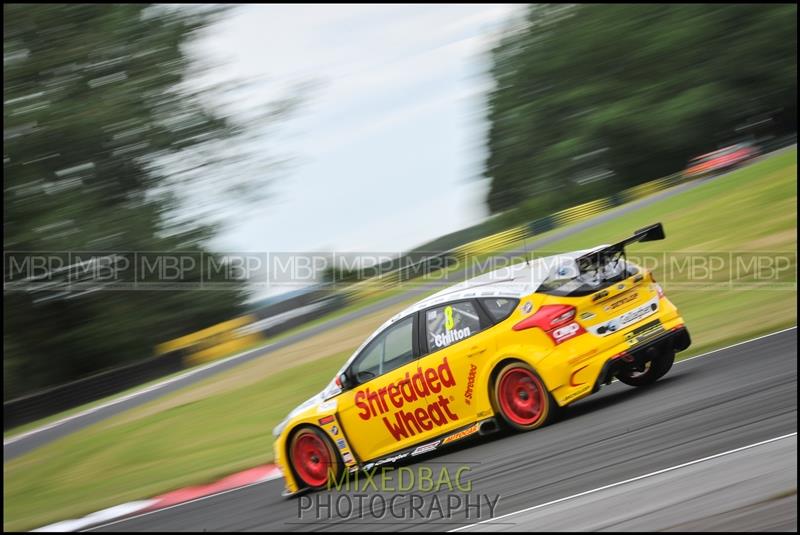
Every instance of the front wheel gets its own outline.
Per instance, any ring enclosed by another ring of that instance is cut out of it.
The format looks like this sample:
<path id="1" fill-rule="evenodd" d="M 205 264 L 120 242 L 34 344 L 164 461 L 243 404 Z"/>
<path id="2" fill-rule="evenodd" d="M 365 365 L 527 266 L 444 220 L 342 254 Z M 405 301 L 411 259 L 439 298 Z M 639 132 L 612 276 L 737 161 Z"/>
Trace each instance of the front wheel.
<path id="1" fill-rule="evenodd" d="M 543 425 L 552 419 L 558 407 L 541 379 L 530 366 L 521 362 L 514 362 L 503 367 L 497 375 L 494 383 L 493 394 L 495 408 L 506 424 L 515 429 L 523 431 L 533 430 Z"/>
<path id="2" fill-rule="evenodd" d="M 617 374 L 617 378 L 623 383 L 632 386 L 639 387 L 649 385 L 655 382 L 666 374 L 671 368 L 674 362 L 675 356 L 675 350 L 667 350 L 657 356 L 645 364 L 644 370 L 635 370 L 631 368 L 622 371 Z"/>
<path id="3" fill-rule="evenodd" d="M 332 474 L 335 480 L 342 468 L 339 456 L 330 440 L 323 432 L 316 428 L 310 427 L 303 427 L 293 434 L 289 448 L 289 460 L 294 471 L 303 486 L 313 489 L 324 488 L 328 483 L 329 478 Z"/>

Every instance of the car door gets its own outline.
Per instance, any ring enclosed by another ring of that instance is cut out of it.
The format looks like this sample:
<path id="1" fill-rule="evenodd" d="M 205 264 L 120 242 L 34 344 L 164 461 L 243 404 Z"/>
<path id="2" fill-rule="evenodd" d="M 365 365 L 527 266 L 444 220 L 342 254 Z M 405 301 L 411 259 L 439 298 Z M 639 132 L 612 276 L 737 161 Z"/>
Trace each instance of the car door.
<path id="1" fill-rule="evenodd" d="M 415 315 L 413 314 L 394 323 L 385 329 L 364 347 L 345 372 L 348 383 L 347 388 L 338 398 L 339 419 L 349 440 L 361 462 L 378 458 L 418 441 L 417 426 L 410 422 L 408 415 L 428 406 L 424 391 L 414 385 L 414 377 L 418 372 L 418 361 L 419 349 L 414 329 Z"/>
<path id="2" fill-rule="evenodd" d="M 469 299 L 437 305 L 420 312 L 419 324 L 421 332 L 420 344 L 423 355 L 420 359 L 420 366 L 424 369 L 432 369 L 445 368 L 452 377 L 452 383 L 438 392 L 431 392 L 430 403 L 447 404 L 447 409 L 454 417 L 448 419 L 437 428 L 437 434 L 441 435 L 475 420 L 478 416 L 472 402 L 475 389 L 483 386 L 475 384 L 475 378 L 481 365 L 483 357 L 493 354 L 495 349 L 494 336 L 490 328 L 494 323 L 475 300 Z"/>

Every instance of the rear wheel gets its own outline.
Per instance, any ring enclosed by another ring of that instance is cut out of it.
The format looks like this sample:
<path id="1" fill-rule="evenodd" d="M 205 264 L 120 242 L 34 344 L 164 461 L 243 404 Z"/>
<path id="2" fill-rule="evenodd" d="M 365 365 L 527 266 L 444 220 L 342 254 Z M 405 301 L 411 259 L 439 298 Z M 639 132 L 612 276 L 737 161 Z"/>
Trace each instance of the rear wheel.
<path id="1" fill-rule="evenodd" d="M 515 429 L 525 431 L 536 429 L 551 420 L 558 407 L 541 379 L 530 366 L 521 362 L 514 362 L 503 367 L 497 375 L 494 383 L 493 394 L 495 408 L 507 425 Z"/>
<path id="2" fill-rule="evenodd" d="M 295 473 L 302 484 L 306 487 L 314 489 L 323 488 L 327 485 L 329 477 L 332 473 L 335 479 L 341 472 L 341 463 L 338 454 L 330 440 L 323 432 L 316 428 L 310 427 L 304 427 L 295 432 L 291 440 L 289 448 L 289 458 Z"/>
<path id="3" fill-rule="evenodd" d="M 643 370 L 636 370 L 632 368 L 621 371 L 617 374 L 617 378 L 623 383 L 628 385 L 637 387 L 649 385 L 653 383 L 665 375 L 671 368 L 674 362 L 675 355 L 675 351 L 671 349 L 661 353 L 650 361 L 647 362 Z"/>

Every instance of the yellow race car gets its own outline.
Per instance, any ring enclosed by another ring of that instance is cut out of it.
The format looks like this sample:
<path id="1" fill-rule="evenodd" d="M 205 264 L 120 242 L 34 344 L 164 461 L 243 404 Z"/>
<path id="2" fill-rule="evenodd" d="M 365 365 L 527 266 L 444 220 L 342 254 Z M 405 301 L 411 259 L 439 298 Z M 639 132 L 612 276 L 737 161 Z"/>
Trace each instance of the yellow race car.
<path id="1" fill-rule="evenodd" d="M 534 430 L 552 420 L 559 409 L 597 391 L 615 377 L 627 385 L 642 386 L 653 383 L 669 371 L 676 353 L 690 346 L 690 336 L 676 307 L 668 300 L 650 272 L 625 260 L 625 247 L 633 242 L 664 239 L 661 223 L 641 229 L 624 241 L 588 250 L 541 258 L 487 273 L 436 293 L 391 318 L 360 346 L 324 390 L 296 408 L 273 430 L 275 459 L 284 474 L 287 495 L 306 489 L 324 488 L 344 474 L 431 452 L 466 437 L 493 432 L 503 426 L 522 431 Z"/>

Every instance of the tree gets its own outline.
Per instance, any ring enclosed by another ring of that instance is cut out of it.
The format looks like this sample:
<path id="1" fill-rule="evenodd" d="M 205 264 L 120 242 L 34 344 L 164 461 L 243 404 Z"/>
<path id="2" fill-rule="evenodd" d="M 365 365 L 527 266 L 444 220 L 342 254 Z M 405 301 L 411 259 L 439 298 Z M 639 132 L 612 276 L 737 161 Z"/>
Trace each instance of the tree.
<path id="1" fill-rule="evenodd" d="M 607 194 L 612 191 L 681 170 L 689 158 L 735 139 L 738 126 L 757 116 L 770 116 L 773 135 L 796 131 L 796 5 L 536 5 L 529 7 L 523 24 L 504 35 L 493 50 L 491 74 L 497 86 L 488 96 L 488 155 L 483 174 L 491 180 L 487 202 L 493 213 L 528 205 L 535 216 Z M 597 181 L 578 181 L 575 177 L 587 175 L 586 163 L 606 168 Z M 602 161 L 584 156 L 602 154 Z"/>
<path id="2" fill-rule="evenodd" d="M 80 251 L 104 254 L 140 251 L 174 251 L 214 258 L 207 245 L 217 228 L 208 218 L 186 217 L 185 194 L 201 184 L 214 195 L 212 207 L 231 199 L 237 203 L 265 185 L 247 175 L 219 172 L 227 165 L 243 165 L 252 154 L 243 151 L 219 154 L 220 145 L 244 146 L 249 138 L 249 124 L 238 122 L 214 109 L 206 89 L 193 88 L 186 77 L 191 63 L 183 47 L 225 12 L 219 9 L 122 4 L 102 5 L 5 5 L 4 12 L 4 215 L 5 283 L 9 283 L 9 251 L 65 253 Z M 237 315 L 247 294 L 244 284 L 233 277 L 224 290 L 187 289 L 200 280 L 199 266 L 185 272 L 180 289 L 169 291 L 113 290 L 91 282 L 80 291 L 64 291 L 65 275 L 52 276 L 53 288 L 46 291 L 4 291 L 4 398 L 152 355 L 155 344 Z M 254 117 L 253 121 L 281 119 L 289 107 L 282 102 Z M 132 284 L 134 275 L 125 271 L 116 282 Z"/>

